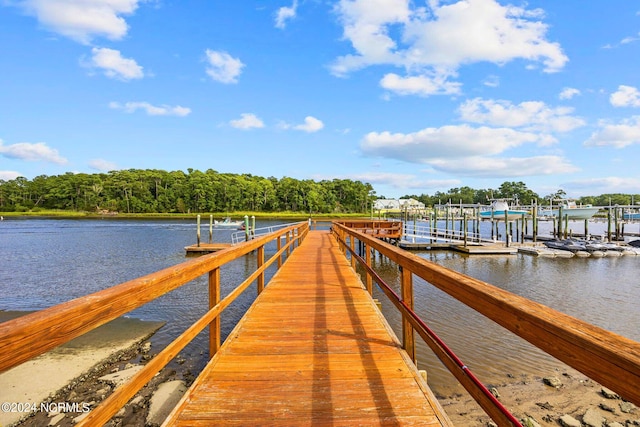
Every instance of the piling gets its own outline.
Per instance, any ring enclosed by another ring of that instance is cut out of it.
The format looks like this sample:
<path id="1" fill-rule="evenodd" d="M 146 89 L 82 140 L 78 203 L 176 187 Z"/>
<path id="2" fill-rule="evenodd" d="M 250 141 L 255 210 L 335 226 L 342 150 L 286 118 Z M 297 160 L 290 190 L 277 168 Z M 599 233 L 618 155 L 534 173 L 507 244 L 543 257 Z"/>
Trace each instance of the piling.
<path id="1" fill-rule="evenodd" d="M 201 222 L 201 218 L 199 214 L 197 216 L 197 247 L 200 247 L 201 233 L 200 228 Z"/>
<path id="2" fill-rule="evenodd" d="M 209 228 L 209 241 L 207 241 L 211 244 L 213 240 L 213 215 L 210 215 Z"/>

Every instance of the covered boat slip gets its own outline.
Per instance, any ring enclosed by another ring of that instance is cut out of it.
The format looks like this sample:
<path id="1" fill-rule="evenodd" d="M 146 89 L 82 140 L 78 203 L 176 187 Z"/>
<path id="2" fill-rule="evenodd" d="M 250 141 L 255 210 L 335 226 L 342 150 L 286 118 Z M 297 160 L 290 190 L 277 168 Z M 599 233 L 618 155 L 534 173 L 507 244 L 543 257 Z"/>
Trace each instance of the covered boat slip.
<path id="1" fill-rule="evenodd" d="M 408 355 L 403 349 L 348 261 L 340 251 L 336 241 L 327 231 L 311 231 L 273 278 L 168 418 L 164 425 L 328 425 L 337 426 L 368 425 L 393 425 L 450 426 L 450 422 Z"/>

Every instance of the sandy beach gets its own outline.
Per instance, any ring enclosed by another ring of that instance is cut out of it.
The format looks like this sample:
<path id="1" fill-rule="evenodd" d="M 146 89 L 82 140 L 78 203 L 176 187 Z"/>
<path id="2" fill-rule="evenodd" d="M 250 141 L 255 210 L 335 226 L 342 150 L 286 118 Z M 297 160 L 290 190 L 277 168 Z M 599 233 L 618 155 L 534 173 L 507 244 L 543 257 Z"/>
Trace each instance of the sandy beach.
<path id="1" fill-rule="evenodd" d="M 89 373 L 101 370 L 105 364 L 111 364 L 131 352 L 136 353 L 135 348 L 155 333 L 164 324 L 160 322 L 149 322 L 128 318 L 119 318 L 33 359 L 0 374 L 0 402 L 4 402 L 0 415 L 0 426 L 7 426 L 15 423 L 32 411 L 28 409 L 38 408 L 36 412 L 40 412 L 40 403 L 54 400 L 61 390 L 82 382 Z M 0 311 L 0 323 L 28 313 Z M 5 408 L 6 403 L 11 404 Z M 66 401 L 59 400 L 55 403 Z"/>

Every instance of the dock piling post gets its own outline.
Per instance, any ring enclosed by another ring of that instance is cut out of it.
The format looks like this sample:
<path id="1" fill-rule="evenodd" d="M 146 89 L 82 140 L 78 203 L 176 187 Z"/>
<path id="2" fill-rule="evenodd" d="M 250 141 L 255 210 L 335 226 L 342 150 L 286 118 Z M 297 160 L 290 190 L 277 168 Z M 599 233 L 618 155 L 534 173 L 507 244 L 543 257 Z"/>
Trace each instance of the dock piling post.
<path id="1" fill-rule="evenodd" d="M 200 225 L 201 221 L 201 217 L 199 213 L 197 216 L 197 247 L 200 247 L 201 234 Z"/>
<path id="2" fill-rule="evenodd" d="M 537 219 L 538 221 L 537 214 L 538 209 L 537 206 L 537 200 L 534 202 L 532 214 L 533 215 L 532 224 L 532 232 L 533 242 L 536 243 L 537 242 L 538 226 Z"/>
<path id="3" fill-rule="evenodd" d="M 467 214 L 465 211 L 463 214 L 463 224 L 464 231 L 463 229 L 464 237 L 464 247 L 467 248 L 468 228 L 467 218 Z"/>
<path id="4" fill-rule="evenodd" d="M 586 219 L 584 221 L 584 232 L 585 240 L 590 240 L 589 231 L 589 221 L 590 220 Z"/>
<path id="5" fill-rule="evenodd" d="M 213 229 L 213 215 L 210 215 L 209 228 L 209 243 L 212 243 Z"/>
<path id="6" fill-rule="evenodd" d="M 255 223 L 255 217 L 256 216 L 252 215 L 251 220 L 252 220 L 251 231 L 251 237 L 254 238 L 255 238 L 255 228 L 256 230 Z"/>

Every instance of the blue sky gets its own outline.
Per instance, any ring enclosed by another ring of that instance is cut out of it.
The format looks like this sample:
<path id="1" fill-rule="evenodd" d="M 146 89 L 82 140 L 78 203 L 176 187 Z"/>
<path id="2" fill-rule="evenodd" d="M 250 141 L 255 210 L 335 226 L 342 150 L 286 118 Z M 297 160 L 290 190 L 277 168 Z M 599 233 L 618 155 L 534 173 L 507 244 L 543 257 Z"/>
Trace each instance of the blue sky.
<path id="1" fill-rule="evenodd" d="M 284 1 L 128 0 L 0 0 L 0 179 L 79 172 L 94 173 L 119 169 L 203 170 L 316 180 L 346 178 L 370 182 L 378 194 L 390 197 L 444 191 L 454 187 L 497 188 L 503 181 L 522 181 L 543 197 L 562 188 L 571 197 L 617 192 L 640 194 L 640 3 L 627 0 L 588 1 L 406 0 L 288 0 Z"/>

